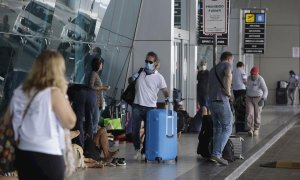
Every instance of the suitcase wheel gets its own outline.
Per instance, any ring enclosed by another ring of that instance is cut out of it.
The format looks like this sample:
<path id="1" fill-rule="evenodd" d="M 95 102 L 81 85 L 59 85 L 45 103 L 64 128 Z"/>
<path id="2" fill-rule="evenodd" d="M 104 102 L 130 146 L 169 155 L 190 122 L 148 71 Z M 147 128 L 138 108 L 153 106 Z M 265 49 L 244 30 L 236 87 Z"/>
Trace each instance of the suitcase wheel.
<path id="1" fill-rule="evenodd" d="M 162 158 L 160 157 L 156 157 L 155 159 L 159 164 L 162 160 Z"/>

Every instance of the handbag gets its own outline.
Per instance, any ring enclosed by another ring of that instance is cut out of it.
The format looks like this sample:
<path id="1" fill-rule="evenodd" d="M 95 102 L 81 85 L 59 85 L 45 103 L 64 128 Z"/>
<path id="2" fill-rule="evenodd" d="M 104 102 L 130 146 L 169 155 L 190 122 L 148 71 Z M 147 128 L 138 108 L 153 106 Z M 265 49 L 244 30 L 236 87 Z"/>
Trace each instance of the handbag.
<path id="1" fill-rule="evenodd" d="M 143 70 L 143 68 L 139 68 L 141 69 L 138 72 L 138 76 L 135 80 L 130 83 L 129 84 L 124 92 L 121 97 L 125 102 L 131 105 L 133 104 L 135 96 L 135 88 L 136 82 L 138 78 L 140 75 L 140 74 Z"/>
<path id="2" fill-rule="evenodd" d="M 14 138 L 14 133 L 12 125 L 11 119 L 8 125 L 2 124 L 0 128 L 0 174 L 4 175 L 4 176 L 15 170 L 16 170 L 15 165 L 15 153 L 18 143 Z M 34 98 L 38 93 L 38 90 L 33 96 L 25 109 L 24 113 L 22 117 L 22 121 L 24 121 L 24 118 L 27 113 L 32 102 Z M 22 123 L 19 128 L 19 130 L 22 126 Z"/>
<path id="3" fill-rule="evenodd" d="M 72 147 L 70 134 L 70 130 L 65 128 L 64 129 L 65 143 L 65 147 L 63 155 L 64 155 L 65 169 L 65 175 L 67 178 L 71 176 L 76 170 L 75 160 L 74 157 L 74 151 Z"/>

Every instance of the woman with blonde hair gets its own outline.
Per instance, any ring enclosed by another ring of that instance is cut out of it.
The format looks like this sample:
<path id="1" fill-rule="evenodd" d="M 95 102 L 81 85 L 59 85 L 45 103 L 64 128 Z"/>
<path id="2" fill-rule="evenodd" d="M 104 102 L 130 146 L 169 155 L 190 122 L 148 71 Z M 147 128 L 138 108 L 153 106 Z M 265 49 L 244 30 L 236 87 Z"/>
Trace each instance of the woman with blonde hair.
<path id="1" fill-rule="evenodd" d="M 64 128 L 70 129 L 74 127 L 76 121 L 76 117 L 65 94 L 67 89 L 67 82 L 65 78 L 65 64 L 62 55 L 55 51 L 51 50 L 46 50 L 37 57 L 27 78 L 22 85 L 15 90 L 9 106 L 5 114 L 4 119 L 6 123 L 12 122 L 15 138 L 18 143 L 16 154 L 16 166 L 18 173 L 19 179 L 44 179 L 63 180 L 65 167 L 63 153 L 65 146 Z"/>

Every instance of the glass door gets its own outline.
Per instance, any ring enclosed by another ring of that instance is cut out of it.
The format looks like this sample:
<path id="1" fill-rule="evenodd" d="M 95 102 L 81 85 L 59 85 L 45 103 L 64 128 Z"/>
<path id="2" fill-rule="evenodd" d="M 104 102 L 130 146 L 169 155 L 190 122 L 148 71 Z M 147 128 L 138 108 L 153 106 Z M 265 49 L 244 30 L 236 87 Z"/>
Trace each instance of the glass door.
<path id="1" fill-rule="evenodd" d="M 174 54 L 175 62 L 175 69 L 173 79 L 174 88 L 181 90 L 182 94 L 182 98 L 186 100 L 182 101 L 185 108 L 187 107 L 187 95 L 188 91 L 187 87 L 187 75 L 188 69 L 187 71 L 188 65 L 188 41 L 180 39 L 175 39 L 174 43 L 175 49 Z"/>

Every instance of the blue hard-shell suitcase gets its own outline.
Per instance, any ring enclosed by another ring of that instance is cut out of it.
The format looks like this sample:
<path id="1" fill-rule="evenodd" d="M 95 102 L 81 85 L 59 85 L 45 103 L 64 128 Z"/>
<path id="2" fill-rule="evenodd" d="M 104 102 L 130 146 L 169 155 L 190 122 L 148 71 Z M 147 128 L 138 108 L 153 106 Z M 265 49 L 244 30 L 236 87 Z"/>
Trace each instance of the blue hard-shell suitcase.
<path id="1" fill-rule="evenodd" d="M 145 161 L 147 162 L 147 160 L 152 161 L 156 160 L 156 161 L 160 162 L 163 160 L 175 160 L 177 163 L 177 114 L 175 111 L 162 109 L 155 109 L 148 112 L 147 116 L 146 133 L 146 157 Z"/>

